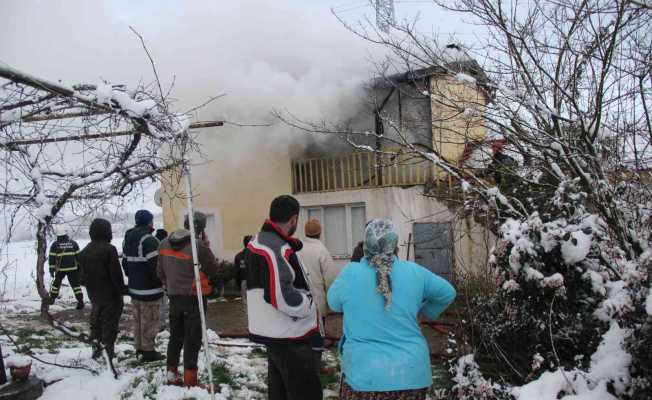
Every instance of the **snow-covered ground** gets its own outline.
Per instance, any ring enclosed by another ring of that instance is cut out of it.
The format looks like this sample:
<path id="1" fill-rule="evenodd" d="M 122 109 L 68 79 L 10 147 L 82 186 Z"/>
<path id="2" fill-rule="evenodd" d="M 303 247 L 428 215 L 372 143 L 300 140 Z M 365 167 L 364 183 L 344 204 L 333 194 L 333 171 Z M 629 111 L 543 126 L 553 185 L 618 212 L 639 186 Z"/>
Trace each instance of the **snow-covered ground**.
<path id="1" fill-rule="evenodd" d="M 171 400 L 186 399 L 211 399 L 207 390 L 200 388 L 189 389 L 165 385 L 166 377 L 165 362 L 142 364 L 137 361 L 132 341 L 128 336 L 131 332 L 121 330 L 116 347 L 116 366 L 120 376 L 116 380 L 105 363 L 92 360 L 90 346 L 53 328 L 39 319 L 40 300 L 36 291 L 35 280 L 35 258 L 34 242 L 12 242 L 2 253 L 0 261 L 0 323 L 20 348 L 27 348 L 41 360 L 67 366 L 82 367 L 86 369 L 56 367 L 32 359 L 32 374 L 44 380 L 48 384 L 42 397 L 46 400 L 68 400 L 72 398 L 99 400 L 130 399 L 140 400 L 149 399 Z M 232 340 L 220 339 L 215 332 L 209 330 L 210 356 L 218 400 L 235 399 L 265 399 L 267 365 L 264 349 L 244 339 Z M 333 398 L 337 389 L 337 360 L 333 353 L 325 352 L 324 356 L 326 389 L 325 398 Z M 51 308 L 52 313 L 74 308 L 75 299 L 71 290 L 65 281 L 60 298 Z M 4 356 L 10 360 L 22 354 L 1 330 L 0 341 Z M 170 332 L 164 331 L 157 336 L 157 351 L 165 353 Z M 207 384 L 208 378 L 205 369 L 205 361 L 202 353 L 199 360 L 200 380 Z M 77 332 L 88 332 L 88 323 L 66 323 Z M 112 243 L 119 248 L 123 238 L 115 238 Z M 78 240 L 81 249 L 87 244 L 89 240 Z M 46 271 L 46 283 L 49 289 L 50 277 Z"/>
<path id="2" fill-rule="evenodd" d="M 68 400 L 72 398 L 102 400 L 127 399 L 159 399 L 172 400 L 193 398 L 198 400 L 211 399 L 208 391 L 201 388 L 189 389 L 166 385 L 165 361 L 143 365 L 137 361 L 131 341 L 125 339 L 122 332 L 117 346 L 115 364 L 120 376 L 116 380 L 103 361 L 99 362 L 92 359 L 89 346 L 40 322 L 34 312 L 23 309 L 19 311 L 5 312 L 0 318 L 3 328 L 10 332 L 13 340 L 20 346 L 27 346 L 40 360 L 84 369 L 77 369 L 52 366 L 33 360 L 32 373 L 46 382 L 47 386 L 42 398 L 48 400 Z M 265 390 L 266 359 L 262 350 L 245 340 L 220 340 L 214 332 L 209 331 L 211 363 L 217 392 L 216 399 L 263 399 Z M 4 355 L 9 359 L 20 353 L 4 334 L 0 339 Z M 169 335 L 166 330 L 157 335 L 157 351 L 165 352 Z M 203 356 L 199 356 L 200 379 L 207 384 L 207 375 L 204 371 L 205 362 Z M 76 330 L 83 331 L 85 323 L 71 326 Z"/>
<path id="3" fill-rule="evenodd" d="M 17 242 L 11 242 L 4 248 L 0 254 L 0 302 L 0 310 L 3 302 L 10 301 L 20 300 L 21 302 L 40 301 L 35 287 L 36 273 L 35 267 L 36 261 L 35 241 L 21 241 Z M 68 285 L 67 280 L 64 280 L 62 289 L 60 293 L 60 298 L 64 300 L 70 300 L 74 299 L 72 291 Z M 47 265 L 45 267 L 45 278 L 46 286 L 49 290 L 51 280 Z M 75 239 L 82 250 L 89 243 L 90 239 Z M 111 243 L 120 249 L 122 238 L 115 238 Z"/>

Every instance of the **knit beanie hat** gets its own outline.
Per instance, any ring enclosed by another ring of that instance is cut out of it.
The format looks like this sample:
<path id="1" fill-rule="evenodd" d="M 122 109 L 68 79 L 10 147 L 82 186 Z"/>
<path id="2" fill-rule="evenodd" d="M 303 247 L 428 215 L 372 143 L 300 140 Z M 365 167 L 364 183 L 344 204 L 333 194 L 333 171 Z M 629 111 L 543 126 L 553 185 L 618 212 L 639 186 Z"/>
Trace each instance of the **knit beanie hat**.
<path id="1" fill-rule="evenodd" d="M 394 259 L 394 252 L 398 243 L 398 236 L 396 232 L 392 221 L 376 219 L 370 222 L 367 226 L 365 232 L 364 253 L 370 265 L 376 269 L 377 281 L 377 291 L 385 298 L 385 308 L 388 309 L 391 304 L 391 282 L 390 278 L 391 270 Z"/>
<path id="2" fill-rule="evenodd" d="M 138 210 L 135 215 L 135 224 L 138 226 L 146 226 L 152 223 L 154 218 L 152 213 L 147 210 L 142 209 L 144 210 Z"/>
<path id="3" fill-rule="evenodd" d="M 318 219 L 310 219 L 305 223 L 304 232 L 305 230 L 305 235 L 311 237 L 316 237 L 321 235 L 321 225 Z"/>

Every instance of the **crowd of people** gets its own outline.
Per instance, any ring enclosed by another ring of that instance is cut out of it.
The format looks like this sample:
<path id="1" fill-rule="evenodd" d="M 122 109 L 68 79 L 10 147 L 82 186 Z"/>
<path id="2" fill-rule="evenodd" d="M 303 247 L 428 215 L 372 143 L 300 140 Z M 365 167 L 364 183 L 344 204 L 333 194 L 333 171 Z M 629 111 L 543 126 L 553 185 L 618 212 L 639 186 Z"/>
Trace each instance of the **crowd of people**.
<path id="1" fill-rule="evenodd" d="M 342 376 L 340 399 L 424 399 L 432 381 L 428 346 L 419 326 L 419 318 L 436 319 L 454 300 L 456 292 L 447 281 L 415 263 L 397 258 L 398 236 L 392 221 L 379 219 L 367 222 L 363 241 L 356 246 L 354 258 L 340 271 L 321 239 L 321 222 L 312 218 L 303 226 L 306 238 L 302 241 L 294 237 L 299 222 L 300 204 L 293 196 L 284 195 L 272 200 L 269 215 L 258 234 L 244 237 L 242 251 L 235 256 L 236 277 L 246 308 L 250 339 L 266 347 L 268 366 L 267 388 L 269 400 L 317 400 L 323 397 L 320 375 L 325 318 L 330 311 L 343 314 L 343 334 L 339 344 Z M 161 229 L 154 236 L 153 215 L 145 209 L 135 214 L 135 226 L 126 232 L 120 261 L 118 251 L 111 243 L 112 233 L 109 220 L 93 219 L 89 231 L 91 242 L 82 250 L 65 235 L 59 235 L 50 252 L 50 265 L 55 277 L 51 291 L 52 301 L 56 299 L 62 279 L 67 276 L 77 298 L 79 308 L 84 308 L 80 285 L 85 286 L 92 305 L 90 321 L 91 335 L 95 343 L 94 358 L 104 351 L 113 358 L 119 322 L 124 308 L 123 296 L 130 296 L 134 314 L 134 339 L 136 351 L 143 362 L 166 359 L 168 384 L 194 386 L 198 385 L 197 360 L 202 343 L 201 317 L 197 291 L 201 291 L 205 311 L 206 299 L 217 279 L 218 265 L 205 235 L 206 217 L 200 213 L 193 214 L 195 232 L 191 232 L 187 215 L 183 227 L 169 234 Z M 170 338 L 165 356 L 156 352 L 154 340 L 164 319 L 167 314 Z M 201 287 L 196 288 L 191 235 L 196 237 Z M 178 372 L 183 349 L 183 376 Z M 123 270 L 128 282 L 125 286 Z"/>

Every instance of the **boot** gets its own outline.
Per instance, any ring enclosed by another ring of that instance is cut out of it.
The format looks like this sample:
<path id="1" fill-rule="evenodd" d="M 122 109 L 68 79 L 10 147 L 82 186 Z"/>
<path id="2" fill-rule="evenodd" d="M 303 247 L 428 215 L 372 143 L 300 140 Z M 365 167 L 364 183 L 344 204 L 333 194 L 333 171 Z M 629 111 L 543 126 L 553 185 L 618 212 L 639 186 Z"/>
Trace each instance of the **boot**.
<path id="1" fill-rule="evenodd" d="M 184 369 L 184 374 L 183 385 L 186 387 L 193 387 L 198 386 L 197 369 L 192 370 L 188 369 Z"/>
<path id="2" fill-rule="evenodd" d="M 141 356 L 141 362 L 154 362 L 164 360 L 166 357 L 160 353 L 156 351 L 142 351 Z"/>
<path id="3" fill-rule="evenodd" d="M 47 304 L 49 305 L 53 305 L 55 303 L 57 296 L 51 294 L 49 298 L 47 300 Z"/>
<path id="4" fill-rule="evenodd" d="M 82 310 L 84 308 L 84 304 L 83 297 L 81 296 L 76 296 L 77 302 L 76 310 Z"/>
<path id="5" fill-rule="evenodd" d="M 102 347 L 98 344 L 93 344 L 92 349 L 92 359 L 98 360 L 101 356 L 102 358 Z"/>
<path id="6" fill-rule="evenodd" d="M 178 371 L 178 367 L 176 366 L 168 366 L 167 369 L 167 385 L 179 386 L 183 386 L 183 381 Z"/>

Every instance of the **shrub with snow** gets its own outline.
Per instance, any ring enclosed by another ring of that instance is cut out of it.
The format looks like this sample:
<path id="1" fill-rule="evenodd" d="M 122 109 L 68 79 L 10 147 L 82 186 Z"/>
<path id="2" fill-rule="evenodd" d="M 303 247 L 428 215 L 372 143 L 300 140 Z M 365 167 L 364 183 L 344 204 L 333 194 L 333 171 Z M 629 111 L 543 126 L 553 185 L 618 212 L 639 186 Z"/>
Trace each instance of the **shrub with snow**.
<path id="1" fill-rule="evenodd" d="M 457 399 L 478 398 L 553 399 L 586 399 L 645 398 L 650 395 L 652 331 L 647 308 L 648 297 L 647 266 L 649 256 L 632 257 L 617 244 L 608 225 L 593 209 L 575 181 L 564 181 L 548 196 L 541 196 L 533 211 L 522 219 L 505 218 L 498 231 L 499 239 L 492 253 L 491 264 L 499 276 L 499 290 L 490 297 L 476 298 L 473 302 L 476 312 L 472 322 L 472 331 L 481 333 L 470 343 L 476 353 L 459 358 L 453 370 Z M 503 193 L 497 187 L 493 193 L 498 207 L 505 204 Z M 519 197 L 526 201 L 531 194 L 525 189 Z"/>

